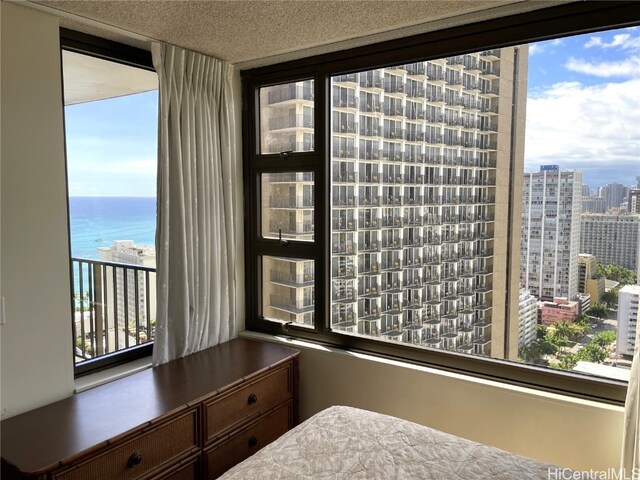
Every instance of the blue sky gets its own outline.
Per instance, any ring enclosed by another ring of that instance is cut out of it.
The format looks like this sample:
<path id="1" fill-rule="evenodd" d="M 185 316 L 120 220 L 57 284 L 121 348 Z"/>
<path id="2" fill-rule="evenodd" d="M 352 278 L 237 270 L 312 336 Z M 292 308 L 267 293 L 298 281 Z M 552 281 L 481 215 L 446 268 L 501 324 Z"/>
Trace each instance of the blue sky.
<path id="1" fill-rule="evenodd" d="M 70 196 L 125 196 L 154 197 L 156 193 L 158 101 L 158 90 L 138 94 L 73 105 L 65 107 L 65 123 L 67 139 L 68 177 Z"/>
<path id="2" fill-rule="evenodd" d="M 640 28 L 633 28 L 583 35 L 536 43 L 530 46 L 525 157 L 525 171 L 536 171 L 540 164 L 558 164 L 565 169 L 580 169 L 583 173 L 583 182 L 593 188 L 612 182 L 630 185 L 640 173 Z"/>
<path id="3" fill-rule="evenodd" d="M 625 29 L 540 42 L 530 45 L 528 75 L 527 125 L 525 147 L 525 171 L 536 171 L 540 164 L 559 164 L 563 169 L 582 169 L 584 182 L 593 188 L 611 182 L 631 184 L 640 172 L 640 27 Z M 155 196 L 156 187 L 157 125 L 157 91 L 71 106 L 65 108 L 67 139 L 69 187 L 70 196 Z"/>

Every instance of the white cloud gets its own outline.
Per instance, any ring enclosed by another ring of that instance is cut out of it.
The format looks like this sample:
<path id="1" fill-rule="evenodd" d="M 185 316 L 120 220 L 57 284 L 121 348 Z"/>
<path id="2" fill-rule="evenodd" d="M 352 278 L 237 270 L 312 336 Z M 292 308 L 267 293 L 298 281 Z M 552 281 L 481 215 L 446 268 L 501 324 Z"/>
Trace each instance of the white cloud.
<path id="1" fill-rule="evenodd" d="M 544 50 L 544 46 L 539 43 L 533 43 L 529 45 L 528 55 L 530 56 L 542 53 Z"/>
<path id="2" fill-rule="evenodd" d="M 555 39 L 550 41 L 550 44 L 554 46 L 558 46 L 564 44 L 563 39 Z"/>
<path id="3" fill-rule="evenodd" d="M 608 42 L 603 41 L 602 37 L 596 36 L 590 37 L 583 47 L 587 48 L 595 47 L 606 48 L 620 47 L 623 49 L 640 49 L 640 36 L 635 37 L 627 33 L 623 33 L 614 35 L 612 40 Z"/>
<path id="4" fill-rule="evenodd" d="M 571 71 L 604 78 L 617 77 L 640 77 L 640 56 L 632 56 L 628 58 L 620 61 L 605 61 L 597 63 L 593 63 L 586 60 L 570 57 L 564 67 Z"/>
<path id="5" fill-rule="evenodd" d="M 638 105 L 638 93 L 640 89 L 640 78 L 623 82 L 586 86 L 577 82 L 565 82 L 556 84 L 541 92 L 529 92 L 527 107 L 525 162 L 528 169 L 543 164 L 559 164 L 564 168 L 578 168 L 593 178 L 592 184 L 609 175 L 628 175 L 628 179 L 640 174 L 640 109 Z"/>

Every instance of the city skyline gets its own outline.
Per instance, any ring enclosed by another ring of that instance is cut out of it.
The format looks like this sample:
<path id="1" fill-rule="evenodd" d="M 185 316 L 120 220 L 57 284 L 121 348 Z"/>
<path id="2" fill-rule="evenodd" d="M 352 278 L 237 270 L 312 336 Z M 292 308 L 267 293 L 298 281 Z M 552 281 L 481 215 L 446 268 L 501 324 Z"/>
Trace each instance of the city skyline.
<path id="1" fill-rule="evenodd" d="M 530 44 L 525 152 L 525 172 L 536 172 L 541 164 L 559 164 L 562 169 L 583 171 L 583 183 L 594 189 L 614 181 L 629 186 L 635 176 L 640 174 L 640 136 L 637 132 L 640 125 L 640 110 L 627 107 L 639 101 L 640 81 L 640 38 L 637 27 L 594 33 Z M 157 91 L 65 107 L 70 196 L 133 196 L 152 197 L 156 195 L 157 109 Z"/>

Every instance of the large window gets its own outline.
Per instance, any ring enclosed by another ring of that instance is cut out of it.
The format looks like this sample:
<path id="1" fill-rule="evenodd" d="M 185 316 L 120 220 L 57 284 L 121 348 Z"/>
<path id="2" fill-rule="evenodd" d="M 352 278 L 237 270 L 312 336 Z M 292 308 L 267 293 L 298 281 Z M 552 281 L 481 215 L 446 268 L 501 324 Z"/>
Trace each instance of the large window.
<path id="1" fill-rule="evenodd" d="M 639 77 L 637 55 L 640 39 L 628 15 L 616 5 L 573 5 L 350 52 L 342 52 L 300 65 L 287 63 L 244 73 L 249 116 L 246 123 L 248 327 L 274 333 L 282 327 L 292 335 L 386 354 L 518 383 L 618 402 L 623 398 L 638 309 L 614 309 L 618 296 L 631 305 L 638 295 L 635 275 L 619 268 L 638 269 L 638 237 L 625 239 L 623 253 L 613 259 L 606 245 L 620 242 L 605 233 L 583 207 L 583 199 L 606 198 L 608 221 L 625 225 L 640 221 L 632 210 L 630 179 L 638 175 L 637 150 L 640 140 L 640 105 L 632 100 Z M 313 108 L 313 123 L 286 130 L 292 146 L 306 133 L 315 136 L 312 148 L 263 149 L 281 137 L 281 129 L 269 128 L 272 117 Z M 265 231 L 265 211 L 275 195 L 284 208 L 278 215 L 301 227 Z M 285 186 L 264 178 L 290 179 Z"/>
<path id="2" fill-rule="evenodd" d="M 150 64 L 150 54 L 92 37 L 64 31 L 62 38 L 62 63 L 64 78 L 65 121 L 71 254 L 73 354 L 77 375 L 150 353 L 154 335 L 156 302 L 155 263 L 158 80 Z"/>

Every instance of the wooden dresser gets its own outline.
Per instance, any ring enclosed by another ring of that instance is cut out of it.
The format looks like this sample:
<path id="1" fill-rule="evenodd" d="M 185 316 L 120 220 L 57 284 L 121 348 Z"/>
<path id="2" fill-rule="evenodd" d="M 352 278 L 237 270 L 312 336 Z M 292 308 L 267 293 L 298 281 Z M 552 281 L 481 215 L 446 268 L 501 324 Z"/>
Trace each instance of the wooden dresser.
<path id="1" fill-rule="evenodd" d="M 7 419 L 1 423 L 2 480 L 17 478 L 34 478 L 64 480 L 139 479 L 212 479 L 283 434 L 298 422 L 298 351 L 272 344 L 243 339 L 237 339 L 152 369 L 148 369 L 35 410 Z"/>

